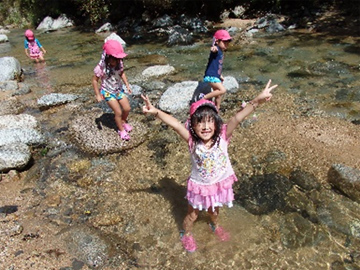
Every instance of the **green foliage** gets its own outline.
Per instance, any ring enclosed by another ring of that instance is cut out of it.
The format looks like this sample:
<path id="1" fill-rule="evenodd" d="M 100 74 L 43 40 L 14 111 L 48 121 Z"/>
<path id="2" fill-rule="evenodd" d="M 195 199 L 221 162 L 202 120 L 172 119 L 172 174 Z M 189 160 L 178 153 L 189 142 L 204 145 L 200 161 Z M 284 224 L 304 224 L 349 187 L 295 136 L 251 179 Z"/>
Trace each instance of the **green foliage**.
<path id="1" fill-rule="evenodd" d="M 46 16 L 51 16 L 52 18 L 56 18 L 62 14 L 65 14 L 70 17 L 76 16 L 76 12 L 77 8 L 73 5 L 73 0 L 54 0 L 50 1 L 38 0 L 14 0 L 20 2 L 20 11 L 22 15 L 28 17 L 31 23 L 35 26 L 41 22 Z"/>
<path id="2" fill-rule="evenodd" d="M 42 156 L 46 156 L 49 151 L 50 150 L 46 147 L 42 148 L 40 151 L 40 155 Z"/>
<path id="3" fill-rule="evenodd" d="M 11 25 L 9 24 L 23 26 L 27 24 L 28 24 L 27 19 L 28 18 L 24 17 L 21 11 L 20 5 L 20 1 L 17 1 L 5 0 L 1 2 L 0 3 L 0 23 L 2 24 Z"/>
<path id="4" fill-rule="evenodd" d="M 166 13 L 169 15 L 183 14 L 182 13 L 193 16 L 198 15 L 210 20 L 217 20 L 222 11 L 226 9 L 230 9 L 238 5 L 242 5 L 246 7 L 247 15 L 252 17 L 265 12 L 269 12 L 293 15 L 297 11 L 301 11 L 321 8 L 325 3 L 336 7 L 340 10 L 354 15 L 359 14 L 360 10 L 357 6 L 359 0 L 192 0 L 96 0 L 0 0 L 0 24 L 12 24 L 22 27 L 32 24 L 34 26 L 38 25 L 47 15 L 55 18 L 64 13 L 78 24 L 88 23 L 94 26 L 103 23 L 108 20 L 115 23 L 126 17 L 134 18 L 139 17 L 146 11 L 154 17 L 160 16 Z"/>
<path id="5" fill-rule="evenodd" d="M 83 14 L 83 16 L 87 16 L 89 19 L 92 25 L 96 25 L 95 24 L 104 20 L 108 18 L 109 14 L 109 10 L 108 5 L 105 0 L 77 0 L 80 10 Z"/>

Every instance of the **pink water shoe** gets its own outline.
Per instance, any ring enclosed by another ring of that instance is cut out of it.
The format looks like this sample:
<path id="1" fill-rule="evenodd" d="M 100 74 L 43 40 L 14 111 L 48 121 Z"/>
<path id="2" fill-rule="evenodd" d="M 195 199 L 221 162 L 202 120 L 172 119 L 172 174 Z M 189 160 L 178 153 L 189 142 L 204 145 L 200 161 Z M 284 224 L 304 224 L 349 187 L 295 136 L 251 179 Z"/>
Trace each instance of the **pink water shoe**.
<path id="1" fill-rule="evenodd" d="M 124 123 L 123 126 L 126 131 L 127 132 L 131 132 L 133 128 L 130 124 L 126 123 Z"/>
<path id="2" fill-rule="evenodd" d="M 130 140 L 130 137 L 125 129 L 122 131 L 118 130 L 118 133 L 121 139 L 126 141 Z"/>
<path id="3" fill-rule="evenodd" d="M 188 235 L 184 234 L 186 232 L 180 232 L 181 240 L 183 246 L 188 252 L 192 252 L 196 251 L 197 248 L 195 240 L 191 234 Z"/>
<path id="4" fill-rule="evenodd" d="M 215 225 L 211 223 L 209 224 L 212 231 L 213 231 L 220 241 L 228 241 L 230 240 L 230 236 L 229 232 L 226 231 L 222 228 L 224 227 L 219 226 L 215 226 Z"/>

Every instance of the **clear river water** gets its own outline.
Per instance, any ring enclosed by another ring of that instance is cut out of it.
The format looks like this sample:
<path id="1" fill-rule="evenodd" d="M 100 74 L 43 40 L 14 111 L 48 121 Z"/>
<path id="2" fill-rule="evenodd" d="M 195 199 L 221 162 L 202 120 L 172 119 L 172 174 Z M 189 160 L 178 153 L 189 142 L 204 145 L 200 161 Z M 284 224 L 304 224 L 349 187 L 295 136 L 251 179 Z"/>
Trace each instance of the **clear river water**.
<path id="1" fill-rule="evenodd" d="M 88 210 L 94 217 L 91 224 L 107 233 L 125 237 L 135 250 L 137 262 L 133 269 L 294 269 L 320 270 L 331 269 L 334 261 L 343 261 L 348 253 L 341 236 L 329 235 L 324 241 L 295 249 L 281 247 L 276 222 L 282 214 L 275 212 L 270 215 L 254 216 L 237 204 L 231 209 L 221 210 L 222 225 L 232 233 L 231 242 L 219 243 L 210 233 L 202 215 L 194 229 L 199 245 L 198 251 L 193 254 L 184 253 L 179 240 L 178 230 L 186 210 L 185 202 L 179 193 L 184 191 L 185 179 L 189 172 L 186 145 L 179 146 L 176 138 L 167 135 L 168 131 L 164 131 L 163 141 L 158 140 L 169 153 L 165 158 L 165 167 L 146 161 L 153 158 L 153 153 L 149 147 L 142 145 L 126 154 L 117 154 L 101 157 L 90 157 L 75 151 L 53 159 L 51 168 L 58 170 L 65 167 L 79 178 L 86 182 L 84 175 L 89 175 L 84 170 L 104 162 L 108 171 L 101 172 L 93 171 L 92 179 L 99 178 L 99 183 L 73 185 L 77 180 L 61 180 L 55 173 L 45 192 L 60 194 L 64 203 L 71 205 L 74 212 Z M 301 104 L 303 114 L 320 111 L 345 121 L 358 121 L 360 117 L 360 64 L 359 37 L 330 36 L 304 31 L 296 31 L 280 34 L 254 36 L 253 40 L 242 44 L 234 42 L 226 53 L 223 72 L 225 76 L 233 76 L 239 81 L 241 90 L 245 92 L 248 83 L 262 88 L 269 78 L 280 85 L 275 92 L 293 96 L 296 103 Z M 30 105 L 26 112 L 39 116 L 41 112 L 34 109 L 33 103 L 35 99 L 52 92 L 80 94 L 95 102 L 91 85 L 92 71 L 100 57 L 104 36 L 68 29 L 47 33 L 35 33 L 47 52 L 46 63 L 35 64 L 25 57 L 23 42 L 23 30 L 14 29 L 8 35 L 10 43 L 0 44 L 0 57 L 13 56 L 19 60 L 24 71 L 24 82 L 31 87 L 31 93 L 23 97 L 23 102 Z M 127 76 L 131 85 L 136 75 L 149 66 L 157 64 L 168 64 L 174 66 L 177 72 L 161 80 L 168 85 L 187 80 L 201 81 L 208 57 L 210 39 L 205 38 L 193 45 L 168 47 L 156 42 L 141 44 L 129 40 L 125 50 L 128 54 L 125 63 Z M 56 112 L 56 117 L 41 124 L 45 131 L 60 126 L 71 117 L 71 112 Z M 158 187 L 165 189 L 160 197 L 157 191 Z M 72 223 L 81 222 L 74 215 Z M 236 171 L 241 170 L 240 160 Z M 92 206 L 90 198 L 97 202 Z"/>

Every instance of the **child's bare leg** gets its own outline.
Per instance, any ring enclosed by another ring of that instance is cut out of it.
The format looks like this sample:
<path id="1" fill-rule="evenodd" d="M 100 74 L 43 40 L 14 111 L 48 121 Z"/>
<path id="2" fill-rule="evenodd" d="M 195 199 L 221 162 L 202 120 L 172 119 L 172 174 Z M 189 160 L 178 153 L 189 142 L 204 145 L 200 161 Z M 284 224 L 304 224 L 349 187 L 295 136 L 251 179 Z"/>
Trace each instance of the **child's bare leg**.
<path id="1" fill-rule="evenodd" d="M 211 228 L 220 241 L 228 241 L 230 238 L 230 234 L 227 232 L 221 227 L 218 224 L 219 207 L 215 207 L 214 212 L 211 206 L 208 209 L 208 213 L 210 217 L 211 222 L 210 225 Z"/>
<path id="2" fill-rule="evenodd" d="M 216 97 L 215 98 L 215 104 L 218 109 L 220 109 L 221 99 L 222 96 L 220 95 Z"/>
<path id="3" fill-rule="evenodd" d="M 123 127 L 122 112 L 121 108 L 117 100 L 113 99 L 114 100 L 110 100 L 107 102 L 110 108 L 114 111 L 115 117 L 115 122 L 117 126 L 117 128 L 121 131 L 125 130 L 124 129 Z"/>
<path id="4" fill-rule="evenodd" d="M 126 123 L 126 121 L 128 117 L 129 113 L 131 109 L 128 99 L 125 95 L 121 100 L 118 101 L 122 109 L 122 123 Z"/>
<path id="5" fill-rule="evenodd" d="M 199 211 L 198 209 L 194 209 L 191 205 L 188 205 L 188 211 L 186 216 L 184 219 L 183 224 L 183 228 L 185 232 L 185 234 L 190 234 L 192 230 L 194 222 L 195 222 L 198 217 L 199 213 Z"/>
<path id="6" fill-rule="evenodd" d="M 210 219 L 211 222 L 214 226 L 216 228 L 218 223 L 217 223 L 219 212 L 219 207 L 215 207 L 214 212 L 211 206 L 210 208 L 209 206 L 208 211 L 208 212 Z"/>
<path id="7" fill-rule="evenodd" d="M 212 100 L 210 99 L 215 98 L 215 104 L 218 109 L 220 109 L 221 96 L 226 93 L 226 90 L 222 83 L 218 82 L 220 83 L 209 83 L 213 90 L 213 91 L 205 95 L 204 98 L 205 99 Z"/>

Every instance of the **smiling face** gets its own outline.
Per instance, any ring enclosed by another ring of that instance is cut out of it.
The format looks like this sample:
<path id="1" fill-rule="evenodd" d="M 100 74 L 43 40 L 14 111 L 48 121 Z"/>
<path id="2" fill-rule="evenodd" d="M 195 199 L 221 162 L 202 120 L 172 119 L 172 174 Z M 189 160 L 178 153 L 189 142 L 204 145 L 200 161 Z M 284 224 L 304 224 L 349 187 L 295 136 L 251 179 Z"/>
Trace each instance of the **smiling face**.
<path id="1" fill-rule="evenodd" d="M 204 144 L 206 144 L 211 141 L 215 133 L 216 128 L 215 123 L 215 119 L 210 116 L 205 116 L 202 120 L 194 124 L 193 127 L 194 131 L 198 137 L 202 140 Z"/>
<path id="2" fill-rule="evenodd" d="M 201 142 L 206 145 L 206 147 L 210 148 L 218 141 L 223 124 L 222 120 L 218 114 L 215 105 L 210 106 L 201 106 L 197 108 L 194 112 L 191 112 L 191 124 L 190 133 L 195 143 Z"/>

